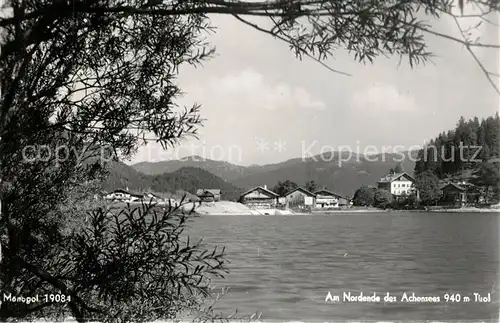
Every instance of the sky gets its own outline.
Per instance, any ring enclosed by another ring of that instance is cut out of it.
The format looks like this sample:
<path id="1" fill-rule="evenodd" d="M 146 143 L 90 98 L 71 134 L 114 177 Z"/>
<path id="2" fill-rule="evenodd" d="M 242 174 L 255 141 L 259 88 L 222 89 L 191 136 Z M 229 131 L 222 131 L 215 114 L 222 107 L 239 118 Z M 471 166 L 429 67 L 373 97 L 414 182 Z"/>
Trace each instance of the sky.
<path id="1" fill-rule="evenodd" d="M 216 47 L 217 56 L 203 64 L 202 68 L 181 67 L 178 82 L 185 95 L 177 101 L 182 105 L 202 104 L 201 115 L 205 120 L 203 127 L 199 129 L 199 139 L 186 139 L 175 149 L 164 150 L 155 142 L 141 148 L 128 164 L 144 161 L 154 162 L 185 157 L 192 155 L 244 165 L 277 163 L 293 158 L 307 157 L 325 151 L 349 149 L 361 153 L 378 153 L 414 149 L 443 131 L 453 129 L 460 117 L 489 117 L 499 110 L 499 97 L 473 58 L 462 45 L 449 40 L 427 35 L 429 50 L 436 56 L 429 62 L 411 69 L 404 59 L 399 66 L 399 57 L 377 58 L 374 64 L 361 64 L 342 50 L 336 51 L 335 58 L 327 61 L 330 66 L 353 75 L 347 76 L 332 72 L 311 59 L 298 60 L 285 43 L 259 32 L 229 16 L 212 16 L 211 20 L 217 31 L 207 39 Z M 497 49 L 481 49 L 476 51 L 478 57 L 489 71 L 499 71 L 499 54 Z M 485 43 L 500 44 L 498 27 L 484 24 L 475 33 Z M 432 22 L 434 30 L 460 38 L 455 22 L 451 18 Z M 469 19 L 460 21 L 465 27 L 477 22 Z"/>

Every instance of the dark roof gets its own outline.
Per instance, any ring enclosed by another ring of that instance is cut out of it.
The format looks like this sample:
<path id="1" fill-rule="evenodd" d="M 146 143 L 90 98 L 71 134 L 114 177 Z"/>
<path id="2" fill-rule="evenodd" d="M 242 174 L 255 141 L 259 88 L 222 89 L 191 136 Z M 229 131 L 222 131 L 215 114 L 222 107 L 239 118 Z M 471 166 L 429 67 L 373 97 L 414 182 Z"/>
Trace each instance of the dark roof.
<path id="1" fill-rule="evenodd" d="M 320 195 L 328 195 L 333 196 L 337 198 L 342 198 L 347 199 L 339 194 L 326 190 L 319 190 L 314 193 L 316 195 L 322 194 Z"/>
<path id="2" fill-rule="evenodd" d="M 384 177 L 379 180 L 379 183 L 390 183 L 398 179 L 403 176 L 407 176 L 413 181 L 415 181 L 413 177 L 407 173 L 405 172 L 401 173 L 393 174 L 390 174 Z"/>
<path id="3" fill-rule="evenodd" d="M 300 191 L 309 196 L 315 197 L 316 195 L 313 193 L 301 187 L 297 187 L 297 188 L 291 191 L 286 194 L 285 193 L 285 197 L 295 192 L 296 191 Z"/>
<path id="4" fill-rule="evenodd" d="M 449 186 L 450 186 L 460 191 L 465 191 L 465 188 L 460 185 L 455 183 L 449 182 L 450 183 L 443 184 L 440 188 L 441 190 Z"/>
<path id="5" fill-rule="evenodd" d="M 211 192 L 207 191 L 200 191 L 202 192 L 198 192 L 197 195 L 199 197 L 215 197 L 215 194 Z"/>
<path id="6" fill-rule="evenodd" d="M 110 194 L 115 193 L 122 193 L 129 194 L 131 193 L 124 189 L 116 189 L 111 192 L 110 193 Z"/>
<path id="7" fill-rule="evenodd" d="M 197 189 L 196 195 L 199 196 L 204 196 L 211 195 L 215 196 L 216 195 L 220 195 L 221 190 L 219 189 Z"/>
<path id="8" fill-rule="evenodd" d="M 274 192 L 267 189 L 263 187 L 259 186 L 257 187 L 255 187 L 247 191 L 242 194 L 241 194 L 240 198 L 254 191 L 259 190 L 265 193 L 274 197 L 279 197 L 279 195 Z"/>

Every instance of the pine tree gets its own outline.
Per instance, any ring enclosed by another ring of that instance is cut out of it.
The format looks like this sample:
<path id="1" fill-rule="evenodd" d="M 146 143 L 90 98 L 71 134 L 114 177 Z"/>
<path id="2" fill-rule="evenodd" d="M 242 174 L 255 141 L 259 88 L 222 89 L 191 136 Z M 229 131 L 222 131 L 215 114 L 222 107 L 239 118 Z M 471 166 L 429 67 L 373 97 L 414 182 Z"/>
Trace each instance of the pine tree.
<path id="1" fill-rule="evenodd" d="M 492 157 L 500 157 L 499 137 L 500 125 L 497 117 L 487 117 L 485 124 L 485 134 L 486 144 L 489 148 Z"/>
<path id="2" fill-rule="evenodd" d="M 455 129 L 440 133 L 435 139 L 430 140 L 418 154 L 419 159 L 415 163 L 414 175 L 419 175 L 426 171 L 432 171 L 439 178 L 444 178 L 452 176 L 459 178 L 465 176 L 469 176 L 467 170 L 477 170 L 479 166 L 477 160 L 484 162 L 500 158 L 500 121 L 499 112 L 494 115 L 480 121 L 478 117 L 472 118 L 468 121 L 462 116 L 457 123 Z"/>

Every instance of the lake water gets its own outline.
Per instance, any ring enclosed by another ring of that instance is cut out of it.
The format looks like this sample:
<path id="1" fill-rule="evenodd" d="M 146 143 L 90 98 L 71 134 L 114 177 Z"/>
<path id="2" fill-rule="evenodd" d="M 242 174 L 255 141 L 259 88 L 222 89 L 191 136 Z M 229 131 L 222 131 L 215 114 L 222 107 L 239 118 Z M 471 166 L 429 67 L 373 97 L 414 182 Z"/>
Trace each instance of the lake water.
<path id="1" fill-rule="evenodd" d="M 228 293 L 218 302 L 218 310 L 229 315 L 237 308 L 240 315 L 262 311 L 262 320 L 269 321 L 300 320 L 310 322 L 340 320 L 490 320 L 498 322 L 499 316 L 498 287 L 499 267 L 499 236 L 500 216 L 496 213 L 395 213 L 346 213 L 326 215 L 299 216 L 209 216 L 194 219 L 187 232 L 191 237 L 203 237 L 208 245 L 227 246 L 230 273 L 225 280 L 216 281 L 217 287 L 230 287 Z M 366 303 L 346 302 L 342 300 L 344 293 L 371 295 L 375 292 L 381 297 L 381 303 Z M 408 295 L 440 297 L 439 303 L 413 303 L 400 301 L 404 292 Z M 491 294 L 491 302 L 477 303 L 472 293 Z M 444 301 L 445 293 L 462 295 L 460 302 Z M 340 296 L 340 302 L 324 302 L 329 291 L 332 296 Z M 397 301 L 390 303 L 383 300 L 388 291 Z"/>

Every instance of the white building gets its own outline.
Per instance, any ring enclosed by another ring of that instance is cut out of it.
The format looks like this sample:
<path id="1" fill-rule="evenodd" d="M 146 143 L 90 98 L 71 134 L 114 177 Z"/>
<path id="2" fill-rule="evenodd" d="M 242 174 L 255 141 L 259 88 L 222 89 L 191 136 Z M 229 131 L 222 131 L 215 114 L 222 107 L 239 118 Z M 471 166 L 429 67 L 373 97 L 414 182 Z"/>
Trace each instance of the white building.
<path id="1" fill-rule="evenodd" d="M 398 196 L 405 195 L 409 195 L 415 191 L 414 182 L 415 184 L 415 179 L 407 173 L 403 172 L 404 173 L 392 174 L 388 175 L 380 179 L 378 183 L 378 188 L 389 191 L 394 195 Z"/>
<path id="2" fill-rule="evenodd" d="M 120 189 L 118 189 L 105 195 L 105 199 L 114 200 L 126 200 L 130 199 L 131 195 L 128 191 Z"/>
<path id="3" fill-rule="evenodd" d="M 108 194 L 106 194 L 104 198 L 108 200 L 114 200 L 127 202 L 131 202 L 140 201 L 145 197 L 141 194 L 129 192 L 128 190 L 118 189 Z"/>
<path id="4" fill-rule="evenodd" d="M 314 193 L 315 197 L 315 207 L 318 208 L 338 208 L 339 206 L 339 199 L 343 197 L 338 194 L 334 193 L 327 190 L 319 190 Z"/>

